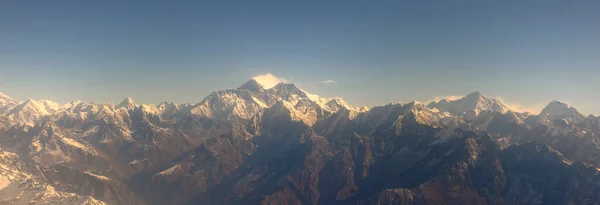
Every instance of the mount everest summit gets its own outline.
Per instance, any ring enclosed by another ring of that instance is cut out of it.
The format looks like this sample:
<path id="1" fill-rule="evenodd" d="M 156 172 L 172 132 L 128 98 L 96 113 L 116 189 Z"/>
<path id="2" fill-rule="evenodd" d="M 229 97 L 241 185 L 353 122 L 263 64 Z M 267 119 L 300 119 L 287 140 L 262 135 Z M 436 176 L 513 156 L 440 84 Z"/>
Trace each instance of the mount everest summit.
<path id="1" fill-rule="evenodd" d="M 270 87 L 253 78 L 236 89 L 214 91 L 196 104 L 177 104 L 168 102 L 138 105 L 130 97 L 117 104 L 108 103 L 100 104 L 79 101 L 62 104 L 45 100 L 29 100 L 18 102 L 0 93 L 0 204 L 600 204 L 596 196 L 600 193 L 600 117 L 583 115 L 565 102 L 552 101 L 539 114 L 523 113 L 511 110 L 499 100 L 475 92 L 456 100 L 441 100 L 426 104 L 418 102 L 389 104 L 370 108 L 352 106 L 339 97 L 326 98 L 311 94 L 291 83 L 280 83 Z"/>

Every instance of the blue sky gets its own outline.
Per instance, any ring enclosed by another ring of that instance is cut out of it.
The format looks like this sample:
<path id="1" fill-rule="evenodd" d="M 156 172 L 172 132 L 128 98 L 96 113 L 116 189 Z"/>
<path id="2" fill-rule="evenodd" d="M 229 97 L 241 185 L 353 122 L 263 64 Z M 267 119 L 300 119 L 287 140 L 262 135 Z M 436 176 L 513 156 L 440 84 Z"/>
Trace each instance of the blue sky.
<path id="1" fill-rule="evenodd" d="M 231 1 L 4 1 L 0 2 L 0 91 L 20 100 L 30 98 L 60 101 L 87 100 L 99 102 L 118 102 L 128 95 L 139 103 L 156 103 L 165 100 L 196 103 L 214 90 L 238 87 L 253 76 L 270 73 L 295 83 L 309 91 L 324 96 L 341 96 L 353 105 L 382 105 L 390 102 L 425 101 L 441 96 L 462 95 L 478 90 L 487 96 L 497 96 L 509 103 L 531 110 L 539 109 L 553 99 L 568 102 L 585 114 L 600 114 L 600 1 L 462 1 L 453 3 L 448 1 L 311 1 L 307 0 Z M 336 81 L 328 84 L 318 83 L 326 80 Z"/>

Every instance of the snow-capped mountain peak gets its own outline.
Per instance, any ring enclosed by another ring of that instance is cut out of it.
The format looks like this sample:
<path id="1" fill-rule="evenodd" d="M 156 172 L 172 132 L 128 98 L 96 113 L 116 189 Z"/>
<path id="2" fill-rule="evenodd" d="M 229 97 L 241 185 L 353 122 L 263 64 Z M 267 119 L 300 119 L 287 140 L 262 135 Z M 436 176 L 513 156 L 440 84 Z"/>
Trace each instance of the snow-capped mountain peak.
<path id="1" fill-rule="evenodd" d="M 12 104 L 7 106 L 3 108 L 5 116 L 18 124 L 32 124 L 41 117 L 57 113 L 65 109 L 64 107 L 58 103 L 50 101 L 44 100 L 38 101 L 31 99 L 27 100 L 17 104 Z"/>
<path id="2" fill-rule="evenodd" d="M 351 106 L 349 106 L 347 102 L 346 102 L 342 99 L 338 97 L 332 97 L 334 98 L 329 98 L 325 100 L 329 100 L 326 104 L 325 102 L 326 107 L 330 108 L 332 110 L 337 110 L 335 111 L 342 109 L 342 108 L 350 110 L 353 110 Z"/>
<path id="3" fill-rule="evenodd" d="M 288 83 L 282 82 L 280 83 L 279 83 L 271 89 L 273 89 L 284 92 L 293 93 L 300 93 L 303 95 L 307 94 L 303 90 L 298 87 L 293 83 Z"/>
<path id="4" fill-rule="evenodd" d="M 247 90 L 254 93 L 255 92 L 264 92 L 265 89 L 263 85 L 259 84 L 255 79 L 252 79 L 250 80 L 239 87 L 238 89 L 245 90 Z"/>
<path id="5" fill-rule="evenodd" d="M 53 112 L 63 110 L 64 108 L 64 106 L 59 103 L 51 101 L 45 100 L 42 101 L 42 102 L 44 106 L 48 109 L 52 110 Z"/>
<path id="6" fill-rule="evenodd" d="M 568 104 L 564 102 L 558 101 L 552 101 L 542 110 L 539 116 L 538 123 L 545 125 L 548 127 L 554 127 L 554 120 L 564 120 L 570 123 L 577 123 L 581 122 L 585 120 L 585 116 L 580 113 L 574 108 Z"/>
<path id="7" fill-rule="evenodd" d="M 79 100 L 77 101 L 72 101 L 63 105 L 64 108 L 67 109 L 72 108 L 84 102 L 81 101 Z"/>
<path id="8" fill-rule="evenodd" d="M 495 98 L 488 98 L 484 96 L 478 91 L 466 95 L 466 96 L 457 100 L 449 100 L 445 99 L 438 102 L 432 102 L 427 106 L 431 108 L 436 108 L 440 111 L 445 112 L 449 112 L 455 115 L 461 115 L 467 113 L 474 112 L 475 114 L 479 113 L 484 110 L 487 110 L 496 112 L 505 113 L 510 109 L 499 100 Z"/>
<path id="9" fill-rule="evenodd" d="M 127 97 L 117 106 L 117 110 L 119 108 L 124 108 L 128 110 L 132 110 L 138 107 L 137 106 L 137 105 L 132 98 L 128 97 Z"/>
<path id="10" fill-rule="evenodd" d="M 338 97 L 330 98 L 323 98 L 317 95 L 309 93 L 302 89 L 293 83 L 279 82 L 275 85 L 265 85 L 264 79 L 253 78 L 238 88 L 233 90 L 222 90 L 214 92 L 199 103 L 195 105 L 189 110 L 191 114 L 216 119 L 229 119 L 234 118 L 249 119 L 280 102 L 282 102 L 293 111 L 301 113 L 312 120 L 301 120 L 313 125 L 319 117 L 329 116 L 331 113 L 336 112 L 342 108 L 358 111 L 366 111 L 367 109 L 354 108 L 349 106 L 347 102 Z M 272 83 L 275 81 L 267 79 L 268 83 Z"/>
<path id="11" fill-rule="evenodd" d="M 179 106 L 176 104 L 172 102 L 164 101 L 160 103 L 156 106 L 159 110 L 163 110 L 173 107 L 177 108 Z"/>
<path id="12" fill-rule="evenodd" d="M 11 96 L 5 95 L 6 94 L 0 92 L 0 106 L 5 106 L 9 104 L 15 104 L 16 102 L 15 100 L 10 97 Z"/>
<path id="13" fill-rule="evenodd" d="M 309 99 L 309 94 L 292 83 L 280 83 L 275 86 L 267 91 L 277 98 L 279 100 L 280 100 L 290 101 L 291 105 L 296 103 L 300 100 L 303 99 Z"/>
<path id="14" fill-rule="evenodd" d="M 118 181 L 141 175 L 135 185 L 151 195 L 172 197 L 174 201 L 167 200 L 156 204 L 174 204 L 178 201 L 187 202 L 205 188 L 208 193 L 231 190 L 211 189 L 206 180 L 228 179 L 232 176 L 254 184 L 273 184 L 274 187 L 261 187 L 234 192 L 240 196 L 266 189 L 277 191 L 281 178 L 269 176 L 287 176 L 285 183 L 298 179 L 294 170 L 278 168 L 277 163 L 284 162 L 296 167 L 308 165 L 312 168 L 301 174 L 334 172 L 353 175 L 354 164 L 361 164 L 362 177 L 374 177 L 364 170 L 385 170 L 389 166 L 412 165 L 393 170 L 390 174 L 396 175 L 398 170 L 409 170 L 405 176 L 412 176 L 415 170 L 442 167 L 435 173 L 442 173 L 446 168 L 445 159 L 460 160 L 446 165 L 465 164 L 468 168 L 483 165 L 484 172 L 489 169 L 500 170 L 503 163 L 519 159 L 521 144 L 543 142 L 553 144 L 574 159 L 599 164 L 598 134 L 600 130 L 600 118 L 593 116 L 585 118 L 567 103 L 551 102 L 540 116 L 511 112 L 500 100 L 483 96 L 479 91 L 458 99 L 448 99 L 426 104 L 417 101 L 367 108 L 353 108 L 340 97 L 325 98 L 310 93 L 291 83 L 278 83 L 267 90 L 254 78 L 237 89 L 218 90 L 212 93 L 196 105 L 166 102 L 138 105 L 130 98 L 126 98 L 118 106 L 112 103 L 74 102 L 63 105 L 50 101 L 29 100 L 8 106 L 10 109 L 0 114 L 0 196 L 8 196 L 24 205 L 33 199 L 50 204 L 83 204 L 96 198 L 109 204 L 140 204 L 134 192 Z M 535 126 L 538 119 L 553 125 L 544 132 Z M 240 180 L 226 182 L 242 184 L 234 187 L 251 187 Z M 387 175 L 374 180 L 388 181 L 387 171 L 375 173 Z M 449 186 L 461 186 L 464 182 L 454 180 Z M 181 187 L 188 191 L 172 190 L 168 187 Z M 565 166 L 558 167 L 553 163 L 558 170 L 571 170 Z M 32 164 L 25 166 L 12 166 L 24 162 Z M 531 201 L 518 201 L 514 204 L 526 204 Z M 594 188 L 593 181 L 584 186 Z M 0 94 L 0 99 L 13 100 Z M 325 179 L 336 175 L 321 175 Z M 325 202 L 335 202 L 336 196 Z M 537 147 L 533 147 L 532 152 L 540 151 Z M 30 175 L 19 176 L 19 171 Z M 210 172 L 222 168 L 222 172 Z M 433 180 L 443 176 L 431 176 Z M 522 163 L 531 163 L 530 158 Z M 227 202 L 227 198 L 217 202 Z M 589 194 L 592 201 L 595 195 Z M 281 195 L 287 198 L 294 195 Z"/>
<path id="15" fill-rule="evenodd" d="M 561 101 L 551 101 L 545 108 L 544 110 L 549 111 L 561 111 L 572 108 L 568 103 Z"/>
<path id="16" fill-rule="evenodd" d="M 4 113 L 6 111 L 12 106 L 16 105 L 17 103 L 16 101 L 9 96 L 2 93 L 0 93 L 0 114 Z"/>
<path id="17" fill-rule="evenodd" d="M 44 100 L 38 101 L 30 99 L 29 99 L 15 107 L 11 112 L 29 112 L 41 115 L 48 115 L 53 113 L 62 109 L 62 107 L 60 104 L 50 101 Z"/>
<path id="18" fill-rule="evenodd" d="M 465 98 L 476 99 L 484 98 L 484 96 L 479 92 L 481 91 L 475 91 L 475 92 L 467 94 L 465 97 Z"/>

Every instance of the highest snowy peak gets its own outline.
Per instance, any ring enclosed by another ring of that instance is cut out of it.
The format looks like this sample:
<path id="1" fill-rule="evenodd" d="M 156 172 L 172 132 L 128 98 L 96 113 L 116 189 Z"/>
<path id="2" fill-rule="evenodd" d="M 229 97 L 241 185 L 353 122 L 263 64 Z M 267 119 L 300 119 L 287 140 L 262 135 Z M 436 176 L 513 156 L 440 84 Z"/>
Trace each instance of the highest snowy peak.
<path id="1" fill-rule="evenodd" d="M 338 97 L 326 98 L 321 97 L 318 95 L 310 93 L 299 87 L 295 83 L 280 82 L 273 86 L 265 86 L 256 79 L 252 79 L 239 87 L 238 90 L 245 90 L 250 91 L 252 95 L 267 105 L 270 106 L 274 105 L 277 101 L 286 101 L 293 105 L 304 99 L 309 100 L 317 104 L 329 112 L 336 112 L 342 106 L 350 110 L 359 111 L 365 111 L 369 108 L 356 108 L 352 107 L 342 99 Z"/>
<path id="2" fill-rule="evenodd" d="M 340 98 L 322 98 L 317 95 L 311 94 L 305 91 L 292 83 L 280 82 L 274 85 L 266 85 L 258 79 L 254 78 L 245 83 L 236 89 L 224 90 L 215 91 L 198 103 L 193 106 L 189 109 L 190 114 L 216 119 L 228 120 L 233 118 L 250 119 L 256 115 L 280 102 L 285 102 L 278 107 L 284 105 L 294 113 L 298 112 L 303 114 L 303 121 L 309 124 L 314 124 L 316 120 L 322 117 L 327 116 L 343 108 L 350 110 L 367 111 L 363 108 L 354 108 L 349 106 L 345 101 Z M 267 82 L 273 82 L 272 80 Z M 300 116 L 299 114 L 294 116 Z"/>
<path id="3" fill-rule="evenodd" d="M 437 109 L 443 112 L 448 112 L 455 115 L 461 115 L 472 112 L 476 115 L 482 111 L 487 110 L 496 112 L 505 113 L 510 109 L 499 100 L 495 98 L 488 98 L 484 96 L 478 91 L 469 94 L 466 96 L 457 100 L 452 100 L 444 99 L 438 102 L 431 102 L 428 107 Z"/>
<path id="4" fill-rule="evenodd" d="M 239 89 L 243 90 L 247 90 L 251 92 L 264 92 L 265 88 L 255 80 L 253 79 L 251 79 L 251 80 L 247 82 L 238 88 Z"/>

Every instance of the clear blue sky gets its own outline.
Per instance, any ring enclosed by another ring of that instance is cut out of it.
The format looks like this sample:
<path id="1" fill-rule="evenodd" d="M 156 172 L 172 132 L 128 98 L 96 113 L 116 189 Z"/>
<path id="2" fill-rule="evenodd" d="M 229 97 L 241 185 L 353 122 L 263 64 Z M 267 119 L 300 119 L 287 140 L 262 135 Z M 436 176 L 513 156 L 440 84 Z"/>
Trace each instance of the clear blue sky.
<path id="1" fill-rule="evenodd" d="M 195 103 L 214 90 L 237 87 L 255 75 L 269 72 L 289 80 L 314 93 L 324 96 L 341 96 L 354 105 L 379 105 L 393 102 L 417 100 L 426 101 L 436 96 L 463 95 L 478 90 L 488 96 L 498 96 L 509 102 L 529 107 L 542 106 L 553 100 L 567 101 L 585 114 L 600 114 L 600 1 L 509 0 L 501 1 L 368 1 L 335 0 L 205 1 L 48 1 L 0 0 L 0 91 L 18 99 L 47 99 L 63 102 L 74 100 L 90 100 L 98 102 L 117 102 L 129 95 L 139 103 L 157 103 L 164 100 Z M 324 80 L 334 80 L 335 84 L 317 84 Z"/>

